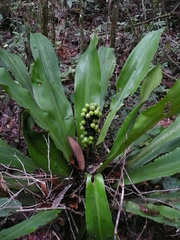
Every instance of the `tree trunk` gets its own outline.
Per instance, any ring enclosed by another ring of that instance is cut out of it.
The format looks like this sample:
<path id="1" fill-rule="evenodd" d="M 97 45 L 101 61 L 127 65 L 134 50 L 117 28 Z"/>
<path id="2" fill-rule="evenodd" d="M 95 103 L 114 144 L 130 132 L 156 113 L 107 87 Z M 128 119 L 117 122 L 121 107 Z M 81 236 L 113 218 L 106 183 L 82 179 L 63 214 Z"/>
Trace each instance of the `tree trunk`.
<path id="1" fill-rule="evenodd" d="M 116 38 L 117 25 L 119 13 L 119 10 L 120 0 L 114 0 L 112 3 L 112 4 L 111 8 L 112 6 L 111 21 L 111 26 L 110 41 L 110 47 L 115 48 Z"/>
<path id="2" fill-rule="evenodd" d="M 48 14 L 48 0 L 40 0 L 40 5 L 41 21 L 41 33 L 47 37 L 48 37 L 48 17 L 49 19 Z"/>

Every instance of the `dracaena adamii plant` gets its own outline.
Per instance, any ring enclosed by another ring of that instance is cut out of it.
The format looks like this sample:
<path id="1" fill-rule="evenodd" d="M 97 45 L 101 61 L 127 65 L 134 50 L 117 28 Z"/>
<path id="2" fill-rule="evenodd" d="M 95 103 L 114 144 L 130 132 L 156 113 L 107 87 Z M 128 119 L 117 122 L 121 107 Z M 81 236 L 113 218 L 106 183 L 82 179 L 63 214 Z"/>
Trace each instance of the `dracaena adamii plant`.
<path id="1" fill-rule="evenodd" d="M 16 55 L 11 54 L 5 50 L 0 49 L 0 84 L 7 92 L 14 99 L 26 110 L 23 115 L 23 132 L 28 147 L 30 158 L 21 155 L 18 151 L 11 148 L 4 142 L 0 140 L 0 151 L 1 163 L 20 169 L 24 169 L 31 174 L 39 167 L 52 174 L 67 178 L 72 174 L 74 166 L 70 165 L 70 158 L 76 160 L 80 178 L 85 180 L 85 214 L 87 234 L 88 239 L 113 239 L 117 237 L 118 216 L 116 223 L 113 222 L 105 187 L 104 179 L 106 167 L 123 165 L 121 177 L 116 177 L 112 187 L 119 189 L 119 185 L 128 185 L 173 175 L 180 171 L 179 157 L 180 151 L 180 117 L 176 119 L 167 129 L 162 129 L 153 135 L 154 127 L 159 121 L 172 115 L 179 114 L 180 110 L 180 81 L 177 81 L 161 101 L 145 110 L 142 107 L 151 93 L 159 84 L 162 78 L 161 65 L 152 67 L 151 62 L 157 50 L 160 37 L 163 31 L 161 29 L 147 34 L 134 49 L 128 58 L 116 82 L 116 90 L 109 108 L 105 113 L 104 107 L 108 84 L 112 76 L 116 62 L 113 49 L 104 47 L 96 48 L 99 39 L 94 35 L 88 48 L 81 57 L 76 69 L 74 85 L 74 112 L 65 95 L 58 64 L 54 49 L 50 41 L 42 35 L 37 33 L 31 34 L 30 41 L 34 62 L 31 74 L 29 74 L 22 60 Z M 156 206 L 156 202 L 161 201 L 162 197 L 160 192 L 154 197 L 149 194 L 146 198 L 126 200 L 122 192 L 121 205 L 127 211 L 163 223 L 180 228 L 179 206 L 173 202 L 174 198 L 179 197 L 179 191 L 175 191 L 173 197 L 171 191 L 166 195 L 161 206 Z M 121 125 L 108 154 L 99 155 L 105 152 L 102 148 L 112 122 L 123 106 L 125 98 L 134 93 L 140 86 L 140 100 Z M 128 154 L 130 149 L 138 145 L 138 141 L 149 132 L 153 137 L 148 145 L 133 154 Z M 38 132 L 33 129 L 35 123 L 45 131 Z"/>

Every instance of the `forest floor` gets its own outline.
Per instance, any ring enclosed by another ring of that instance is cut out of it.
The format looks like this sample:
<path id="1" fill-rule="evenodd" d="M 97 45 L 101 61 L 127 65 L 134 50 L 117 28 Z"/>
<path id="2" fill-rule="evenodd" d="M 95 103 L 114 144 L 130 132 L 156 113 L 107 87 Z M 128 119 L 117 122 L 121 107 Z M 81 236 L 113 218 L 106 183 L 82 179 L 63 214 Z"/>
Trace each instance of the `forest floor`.
<path id="1" fill-rule="evenodd" d="M 62 79 L 65 86 L 65 90 L 69 98 L 73 101 L 73 83 L 74 77 L 72 69 L 74 70 L 80 55 L 79 20 L 79 12 L 69 8 L 69 13 L 65 10 L 59 10 L 58 15 L 56 29 L 56 51 L 60 61 L 60 68 L 62 72 Z M 152 97 L 148 104 L 150 105 L 160 100 L 165 93 L 174 83 L 180 76 L 180 24 L 172 28 L 167 28 L 162 35 L 160 45 L 154 61 L 154 63 L 162 63 L 163 77 L 162 83 Z M 175 228 L 163 225 L 134 215 L 128 214 L 121 219 L 120 239 L 124 240 L 129 239 L 149 240 L 180 239 L 179 231 Z M 23 152 L 26 156 L 28 154 L 25 142 L 22 134 L 21 123 L 21 107 L 12 100 L 1 87 L 0 89 L 0 137 L 8 142 L 7 143 Z M 124 20 L 118 19 L 122 23 L 118 25 L 115 53 L 117 60 L 116 66 L 110 88 L 114 90 L 116 79 L 120 72 L 129 54 L 143 36 L 154 27 L 141 25 L 137 25 L 134 32 L 131 31 L 131 26 L 126 26 L 122 24 Z M 96 29 L 99 37 L 99 46 L 108 46 L 109 42 L 109 29 L 107 32 L 107 11 L 96 8 L 92 12 L 87 9 L 85 13 L 84 19 L 85 49 L 88 46 L 92 32 Z M 28 54 L 26 43 L 26 33 L 20 34 L 17 24 L 13 31 L 8 28 L 0 31 L 0 43 L 1 47 L 6 48 L 22 57 L 26 63 L 30 65 Z M 62 214 L 54 221 L 47 226 L 41 228 L 35 232 L 20 239 L 24 240 L 53 239 L 66 239 L 66 234 L 69 230 L 66 226 L 65 221 L 66 215 Z M 27 216 L 23 213 L 10 216 L 6 219 L 0 218 L 0 229 L 11 226 L 18 222 Z M 136 99 L 133 95 L 128 101 L 128 106 L 124 111 L 129 111 L 135 103 Z M 173 118 L 164 120 L 160 124 L 166 127 L 173 121 Z M 143 189 L 153 187 L 145 184 L 138 187 Z M 109 95 L 114 94 L 109 91 Z M 59 234 L 59 238 L 57 236 L 57 231 Z"/>

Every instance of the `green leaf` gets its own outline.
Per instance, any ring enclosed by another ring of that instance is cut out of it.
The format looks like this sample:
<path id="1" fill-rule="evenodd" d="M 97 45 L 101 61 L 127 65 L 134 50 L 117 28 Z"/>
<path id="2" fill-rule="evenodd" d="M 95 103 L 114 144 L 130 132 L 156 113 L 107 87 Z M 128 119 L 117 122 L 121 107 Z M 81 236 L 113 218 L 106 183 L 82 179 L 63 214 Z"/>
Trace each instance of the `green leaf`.
<path id="1" fill-rule="evenodd" d="M 17 211 L 15 210 L 19 210 L 22 206 L 22 204 L 18 201 L 13 199 L 5 198 L 0 198 L 0 217 L 6 217 L 11 214 L 15 212 Z"/>
<path id="2" fill-rule="evenodd" d="M 134 125 L 136 118 L 137 115 L 140 109 L 144 103 L 148 98 L 151 93 L 159 84 L 162 78 L 162 73 L 161 68 L 162 67 L 158 66 L 154 68 L 149 72 L 144 80 L 143 84 L 141 88 L 141 101 L 131 112 L 126 118 L 118 132 L 118 133 L 113 144 L 113 146 L 108 156 L 106 161 L 102 164 L 98 170 L 98 172 L 100 172 L 112 161 L 119 155 L 119 149 L 122 143 L 125 141 L 129 134 L 131 130 Z"/>
<path id="3" fill-rule="evenodd" d="M 172 190 L 173 189 L 179 189 L 180 187 L 180 180 L 179 178 L 174 176 L 175 177 L 167 177 L 163 179 L 162 184 L 163 188 L 167 190 L 168 189 Z"/>
<path id="4" fill-rule="evenodd" d="M 48 131 L 58 149 L 62 148 L 61 144 L 62 140 L 62 138 L 59 124 L 57 122 L 57 126 L 54 125 L 48 113 L 41 110 L 36 103 L 33 97 L 29 92 L 29 91 L 24 88 L 20 85 L 18 84 L 14 81 L 6 70 L 2 68 L 0 68 L 0 83 L 9 95 L 15 100 L 23 107 L 28 110 L 28 111 L 33 118 L 40 127 Z M 69 146 L 69 151 L 67 157 L 69 161 L 70 155 L 69 157 L 71 150 Z M 65 152 L 67 156 L 67 152 L 68 144 L 64 150 L 64 154 Z M 67 139 L 67 136 L 65 136 L 65 139 Z"/>
<path id="5" fill-rule="evenodd" d="M 151 32 L 147 34 L 135 48 L 130 55 L 127 60 L 117 81 L 117 88 L 118 92 L 117 92 L 112 100 L 110 108 L 110 111 L 107 117 L 99 137 L 97 144 L 99 144 L 104 141 L 105 138 L 110 125 L 115 116 L 117 111 L 123 106 L 123 102 L 126 97 L 130 94 L 132 94 L 136 91 L 144 77 L 145 77 L 149 69 L 152 60 L 155 53 L 157 49 L 160 37 L 163 31 L 161 28 L 160 30 L 154 31 Z"/>
<path id="6" fill-rule="evenodd" d="M 172 175 L 180 172 L 180 165 L 179 160 L 180 152 L 180 148 L 177 148 L 177 149 L 164 155 L 163 156 L 156 159 L 152 162 L 143 166 L 144 167 L 140 167 L 135 170 L 128 171 L 128 174 L 130 178 L 133 183 L 134 184 L 163 177 L 170 176 Z M 126 185 L 131 184 L 131 183 L 127 177 L 125 179 L 125 183 Z M 178 139 L 178 143 L 180 140 L 180 136 Z"/>
<path id="7" fill-rule="evenodd" d="M 11 71 L 14 76 L 17 82 L 18 81 L 22 86 L 22 87 L 26 88 L 31 94 L 32 92 L 31 80 L 25 65 L 24 64 L 20 57 L 14 54 L 12 54 L 7 51 L 0 48 L 0 60 L 3 66 L 10 71 Z"/>
<path id="8" fill-rule="evenodd" d="M 38 59 L 40 60 L 43 66 L 45 73 L 44 73 L 47 77 L 50 83 L 56 85 L 58 90 L 60 91 L 59 94 L 62 94 L 66 99 L 65 95 L 61 80 L 61 76 L 59 68 L 58 60 L 56 55 L 55 50 L 52 44 L 49 40 L 48 38 L 47 38 L 43 35 L 39 33 L 31 33 L 30 38 L 30 44 L 34 60 L 36 61 Z M 67 103 L 68 105 L 68 100 Z"/>
<path id="9" fill-rule="evenodd" d="M 62 153 L 56 147 L 53 141 L 48 134 L 49 133 L 43 132 L 35 132 L 33 129 L 35 123 L 33 119 L 29 114 L 28 112 L 24 112 L 23 115 L 23 134 L 25 138 L 26 142 L 28 146 L 28 150 L 32 160 L 37 166 L 45 170 L 46 171 L 51 171 L 54 175 L 56 174 L 61 176 L 65 176 L 69 175 L 71 170 L 69 167 L 67 162 Z"/>
<path id="10" fill-rule="evenodd" d="M 158 29 L 160 30 L 153 31 L 148 33 L 140 42 L 131 53 L 126 62 L 122 70 L 117 82 L 117 88 L 123 90 L 125 87 L 128 95 L 134 93 L 137 89 L 142 80 L 146 75 L 149 69 L 150 65 L 155 53 L 156 53 L 159 42 L 159 40 L 164 29 Z"/>
<path id="11" fill-rule="evenodd" d="M 141 210 L 140 205 L 130 201 L 129 201 L 124 204 L 125 211 L 129 212 L 132 214 L 140 215 L 140 216 L 151 219 L 159 223 L 166 224 L 173 227 L 180 228 L 180 214 L 179 210 L 174 209 L 170 207 L 150 204 L 142 204 L 145 209 L 149 210 L 149 214 L 146 213 Z M 153 216 L 153 212 L 155 213 Z M 152 215 L 150 214 L 151 212 L 152 214 Z"/>
<path id="12" fill-rule="evenodd" d="M 116 61 L 116 59 L 114 53 L 114 49 L 105 47 L 100 47 L 98 51 L 99 61 L 100 61 L 101 75 L 101 103 L 100 105 L 102 110 L 103 108 L 105 97 L 106 91 L 107 93 L 108 82 L 111 77 L 115 67 Z"/>
<path id="13" fill-rule="evenodd" d="M 49 121 L 51 121 L 51 125 L 49 125 L 50 129 L 50 134 L 54 140 L 54 137 L 58 138 L 58 146 L 56 142 L 55 142 L 58 148 L 63 152 L 66 159 L 69 160 L 71 151 L 69 144 L 67 140 L 67 135 L 74 137 L 75 131 L 74 120 L 72 110 L 69 104 L 65 95 L 61 94 L 60 87 L 57 87 L 57 82 L 56 84 L 49 80 L 45 73 L 45 70 L 42 64 L 39 60 L 36 60 L 32 72 L 32 84 L 35 100 L 40 108 L 45 112 L 47 112 L 49 117 Z"/>
<path id="14" fill-rule="evenodd" d="M 24 88 L 20 85 L 18 84 L 14 81 L 6 70 L 2 68 L 0 68 L 0 83 L 9 95 L 15 100 L 23 107 L 28 110 L 28 111 L 33 118 L 40 127 L 48 131 L 58 149 L 62 149 L 62 147 L 61 142 L 65 143 L 64 142 L 62 138 L 61 131 L 61 129 L 58 122 L 56 121 L 57 125 L 53 124 L 53 123 L 48 113 L 43 111 L 38 106 L 33 97 L 29 92 L 29 91 Z M 63 150 L 64 155 L 65 155 L 67 160 L 71 159 L 70 158 L 70 154 L 71 150 L 70 147 L 68 149 L 69 143 L 68 142 L 66 146 Z M 65 139 L 67 139 L 67 136 L 65 136 Z M 72 132 L 73 130 L 75 128 L 72 128 Z"/>
<path id="15" fill-rule="evenodd" d="M 82 55 L 80 60 L 76 68 L 75 81 L 75 99 L 74 97 L 75 111 L 76 121 L 78 137 L 79 138 L 81 134 L 80 125 L 79 126 L 81 119 L 82 121 L 81 113 L 82 109 L 85 105 L 87 103 L 98 103 L 100 106 L 101 100 L 101 79 L 100 64 L 96 47 L 98 40 L 96 35 L 95 34 L 88 48 L 84 54 Z"/>
<path id="16" fill-rule="evenodd" d="M 4 228 L 1 232 L 0 230 L 0 239 L 3 240 L 11 240 L 19 238 L 33 232 L 39 227 L 45 225 L 52 220 L 57 217 L 57 214 L 60 213 L 60 210 L 50 210 L 48 211 L 42 211 L 33 216 L 26 220 L 12 227 L 5 229 Z"/>
<path id="17" fill-rule="evenodd" d="M 9 74 L 4 68 L 0 68 L 0 83 L 1 85 L 10 96 L 16 101 L 24 108 L 28 110 L 31 115 L 35 119 L 37 124 L 41 127 L 47 130 L 49 130 L 49 129 L 46 125 L 46 124 L 49 120 L 48 119 L 48 114 L 44 112 L 39 108 L 30 92 L 14 81 Z"/>
<path id="18" fill-rule="evenodd" d="M 30 173 L 34 173 L 37 168 L 37 167 L 32 161 L 32 160 L 27 157 L 26 157 L 19 152 L 18 150 L 11 147 L 4 141 L 0 139 L 0 154 L 1 164 L 4 164 L 5 166 L 12 167 L 22 170 L 25 168 L 26 171 Z"/>
<path id="19" fill-rule="evenodd" d="M 70 104 L 66 98 L 62 84 L 61 79 L 57 58 L 52 44 L 47 38 L 40 34 L 31 34 L 31 46 L 34 58 L 37 60 L 33 69 L 33 87 L 34 97 L 31 91 L 28 91 L 28 88 L 22 87 L 24 86 L 21 82 L 17 76 L 16 81 L 19 81 L 19 84 L 13 80 L 6 70 L 2 68 L 0 70 L 0 83 L 7 92 L 12 97 L 23 107 L 28 110 L 31 115 L 39 126 L 49 132 L 57 148 L 62 151 L 65 157 L 69 162 L 70 158 L 71 150 L 67 139 L 67 135 L 73 137 L 75 136 L 75 130 L 73 114 Z M 16 64 L 18 67 L 17 72 L 21 74 L 21 65 Z M 26 77 L 23 73 L 23 81 L 26 81 Z M 29 76 L 27 80 L 29 83 Z M 22 66 L 22 72 L 24 71 Z M 39 70 L 42 70 L 41 74 Z"/>
<path id="20" fill-rule="evenodd" d="M 16 171 L 12 171 L 14 172 L 10 175 L 6 175 L 4 172 L 3 177 L 4 181 L 5 181 L 10 189 L 17 190 L 27 189 L 32 192 L 42 192 L 37 184 L 36 180 L 28 175 L 25 178 L 26 173 L 25 173 L 24 169 L 21 171 L 24 171 L 20 173 L 19 169 Z M 33 164 L 32 160 L 29 161 Z M 37 167 L 36 169 L 38 169 Z"/>
<path id="21" fill-rule="evenodd" d="M 163 119 L 173 115 L 176 114 L 180 113 L 180 104 L 179 106 L 180 98 L 180 81 L 178 80 L 169 91 L 167 95 L 160 102 L 146 110 L 142 112 L 139 116 L 130 133 L 127 139 L 123 143 L 120 147 L 118 151 L 118 154 L 120 154 L 137 139 L 142 135 L 145 133 Z"/>
<path id="22" fill-rule="evenodd" d="M 136 169 L 144 165 L 160 154 L 161 154 L 172 151 L 174 149 L 180 146 L 180 121 L 180 117 L 178 117 L 170 126 L 163 131 L 155 138 L 145 147 L 133 158 L 131 160 L 127 161 L 127 170 L 131 171 Z"/>
<path id="23" fill-rule="evenodd" d="M 146 102 L 149 97 L 149 96 L 155 88 L 159 85 L 161 81 L 163 76 L 162 73 L 161 67 L 162 66 L 158 65 L 152 69 L 147 75 L 144 80 L 142 84 L 140 94 L 141 98 L 141 102 Z"/>
<path id="24" fill-rule="evenodd" d="M 167 205 L 168 205 L 179 210 L 180 210 L 180 190 L 171 190 L 168 192 L 167 190 L 166 192 L 159 190 L 161 191 L 155 191 L 154 193 L 150 194 L 147 196 L 148 202 L 153 203 L 159 202 L 160 201 L 166 204 Z"/>
<path id="25" fill-rule="evenodd" d="M 98 174 L 94 177 L 88 174 L 87 176 L 86 193 L 86 209 L 85 213 L 86 217 L 86 222 L 89 240 L 90 239 L 106 240 L 109 239 L 109 240 L 114 238 L 114 225 L 113 225 L 111 213 L 109 207 L 105 190 L 103 178 L 101 174 Z"/>
<path id="26" fill-rule="evenodd" d="M 52 44 L 43 34 L 35 33 L 30 35 L 30 43 L 33 55 L 36 62 L 33 68 L 32 77 L 33 92 L 38 105 L 43 111 L 48 112 L 50 118 L 53 126 L 51 128 L 53 133 L 50 133 L 58 149 L 59 149 L 63 152 L 66 159 L 69 160 L 71 151 L 69 144 L 67 140 L 67 135 L 73 137 L 75 136 L 75 130 L 73 114 L 71 106 L 67 99 L 65 95 L 63 85 L 62 87 L 60 72 L 56 55 Z"/>

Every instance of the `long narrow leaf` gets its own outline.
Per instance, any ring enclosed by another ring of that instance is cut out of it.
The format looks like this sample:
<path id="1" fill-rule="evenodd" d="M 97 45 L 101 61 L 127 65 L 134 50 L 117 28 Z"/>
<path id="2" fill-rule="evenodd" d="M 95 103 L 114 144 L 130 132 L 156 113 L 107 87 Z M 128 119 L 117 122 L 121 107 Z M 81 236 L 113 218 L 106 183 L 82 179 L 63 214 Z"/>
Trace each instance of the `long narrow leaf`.
<path id="1" fill-rule="evenodd" d="M 5 229 L 0 232 L 0 239 L 3 240 L 11 240 L 19 238 L 33 232 L 39 227 L 45 225 L 52 220 L 57 217 L 57 214 L 60 213 L 60 210 L 51 210 L 49 211 L 42 211 L 33 216 L 26 220 L 12 227 Z"/>
<path id="2" fill-rule="evenodd" d="M 49 171 L 56 175 L 65 176 L 69 175 L 71 170 L 61 151 L 57 149 L 51 137 L 49 136 L 47 132 L 35 132 L 33 129 L 35 123 L 32 117 L 30 116 L 28 112 L 24 112 L 23 115 L 23 134 L 25 138 L 28 148 L 29 153 L 32 160 L 36 165 L 46 171 Z"/>
<path id="3" fill-rule="evenodd" d="M 96 35 L 95 34 L 88 48 L 84 54 L 81 57 L 76 69 L 75 80 L 75 97 L 74 101 L 75 105 L 75 112 L 77 127 L 78 138 L 79 138 L 81 133 L 80 126 L 80 121 L 82 120 L 81 113 L 82 109 L 85 105 L 87 103 L 98 103 L 100 106 L 101 100 L 101 73 L 99 60 L 98 55 L 96 48 L 96 47 L 98 40 Z"/>
<path id="4" fill-rule="evenodd" d="M 57 147 L 63 152 L 66 159 L 69 160 L 71 151 L 67 139 L 67 135 L 73 137 L 75 136 L 75 132 L 74 119 L 72 109 L 70 104 L 65 95 L 63 85 L 62 87 L 61 78 L 58 62 L 52 43 L 44 36 L 40 34 L 36 33 L 30 35 L 30 43 L 33 55 L 36 62 L 33 69 L 32 76 L 33 91 L 35 96 L 35 99 L 42 110 L 49 113 L 49 118 L 51 118 L 53 127 L 52 126 L 53 135 L 52 137 Z M 57 141 L 53 138 L 58 138 L 58 143 Z"/>
<path id="5" fill-rule="evenodd" d="M 7 71 L 3 68 L 0 68 L 0 83 L 1 85 L 12 98 L 17 102 L 24 108 L 28 110 L 35 120 L 36 119 L 37 124 L 41 127 L 47 130 L 50 130 L 48 129 L 47 129 L 45 124 L 48 118 L 48 114 L 42 111 L 41 110 L 38 106 L 34 100 L 34 99 L 30 92 L 14 81 Z"/>
<path id="6" fill-rule="evenodd" d="M 111 213 L 109 207 L 105 190 L 103 178 L 101 174 L 97 174 L 94 178 L 90 175 L 87 175 L 86 196 L 86 222 L 88 234 L 89 239 L 108 240 L 109 240 L 113 239 L 114 233 L 114 227 L 113 225 Z"/>
<path id="7" fill-rule="evenodd" d="M 133 183 L 134 184 L 162 177 L 170 176 L 172 175 L 180 172 L 180 165 L 179 160 L 180 152 L 180 148 L 178 148 L 173 151 L 164 155 L 163 156 L 156 159 L 152 162 L 143 166 L 144 167 L 139 167 L 138 169 L 128 172 L 128 174 L 130 178 Z M 131 183 L 127 177 L 125 180 L 125 184 L 131 184 Z M 175 141 L 180 141 L 180 137 Z"/>
<path id="8" fill-rule="evenodd" d="M 32 84 L 35 100 L 40 108 L 45 112 L 47 112 L 52 125 L 50 129 L 53 133 L 52 139 L 56 135 L 58 138 L 59 143 L 57 146 L 64 154 L 66 159 L 69 160 L 71 151 L 69 144 L 67 140 L 67 135 L 74 137 L 75 133 L 74 120 L 71 107 L 70 107 L 66 97 L 62 95 L 60 89 L 47 78 L 43 64 L 38 60 L 36 60 L 32 72 Z"/>
<path id="9" fill-rule="evenodd" d="M 17 211 L 15 210 L 19 210 L 22 206 L 22 205 L 19 201 L 9 198 L 6 197 L 6 198 L 1 197 L 0 200 L 0 217 L 6 217 L 11 214 L 15 212 Z"/>
<path id="10" fill-rule="evenodd" d="M 111 103 L 110 110 L 105 122 L 98 140 L 97 144 L 100 144 L 104 139 L 105 138 L 110 125 L 115 116 L 117 111 L 123 106 L 123 102 L 126 97 L 130 94 L 133 94 L 139 86 L 141 82 L 146 75 L 149 69 L 150 65 L 150 64 L 157 49 L 159 41 L 161 35 L 163 30 L 161 28 L 160 30 L 154 31 L 147 34 L 135 48 L 130 55 L 127 60 L 118 79 L 117 84 L 117 91 L 118 91 L 115 95 Z"/>
<path id="11" fill-rule="evenodd" d="M 174 149 L 180 146 L 180 121 L 180 117 L 178 117 L 170 126 L 163 131 L 155 138 L 145 147 L 133 158 L 129 161 L 127 161 L 127 169 L 131 171 L 136 169 L 144 165 L 160 154 L 161 154 L 172 151 Z"/>
<path id="12" fill-rule="evenodd" d="M 98 171 L 100 172 L 113 160 L 118 156 L 119 152 L 120 151 L 118 151 L 121 145 L 127 138 L 130 132 L 134 125 L 136 117 L 140 109 L 144 103 L 148 98 L 151 93 L 159 84 L 162 78 L 162 73 L 160 65 L 158 65 L 158 66 L 154 68 L 149 72 L 144 80 L 142 85 L 140 95 L 141 93 L 141 100 L 139 104 L 135 107 L 127 117 L 123 123 L 116 137 L 112 148 L 108 156 L 106 161 L 101 165 Z"/>
<path id="13" fill-rule="evenodd" d="M 101 103 L 100 105 L 102 110 L 104 103 L 105 99 L 105 95 L 107 91 L 108 83 L 109 80 L 112 75 L 116 63 L 116 59 L 114 53 L 114 49 L 105 47 L 100 47 L 98 51 L 98 54 L 100 63 L 101 73 Z"/>
<path id="14" fill-rule="evenodd" d="M 62 87 L 61 76 L 59 68 L 58 60 L 54 49 L 52 44 L 49 40 L 48 38 L 47 38 L 43 35 L 39 33 L 31 33 L 30 38 L 30 44 L 34 60 L 36 61 L 38 59 L 42 62 L 45 72 L 45 74 L 50 82 L 55 84 L 60 92 L 60 94 L 64 95 L 65 97 L 64 91 Z"/>
<path id="15" fill-rule="evenodd" d="M 39 108 L 33 97 L 28 90 L 24 88 L 13 80 L 9 74 L 4 68 L 0 68 L 0 83 L 9 95 L 23 107 L 28 110 L 28 111 L 33 118 L 40 127 L 44 129 L 49 133 L 53 140 L 57 148 L 60 149 L 62 148 L 61 141 L 62 143 L 62 136 L 59 134 L 60 132 L 59 128 L 58 130 L 56 129 L 59 127 L 58 122 L 55 126 L 48 113 L 41 110 L 43 109 Z M 68 161 L 70 157 L 70 148 L 68 154 L 67 151 L 67 145 L 64 152 L 67 159 Z M 66 135 L 65 138 L 67 138 Z"/>
<path id="16" fill-rule="evenodd" d="M 140 92 L 141 102 L 144 102 L 148 100 L 149 96 L 155 88 L 159 85 L 161 81 L 163 76 L 162 74 L 161 65 L 158 65 L 152 69 L 151 70 L 146 76 L 142 84 Z"/>
<path id="17" fill-rule="evenodd" d="M 154 193 L 150 194 L 147 196 L 148 202 L 152 203 L 156 203 L 156 202 L 160 201 L 170 206 L 179 210 L 180 210 L 180 190 L 172 190 L 174 191 L 170 190 L 169 192 L 165 192 L 160 190 L 161 191 L 155 191 Z"/>
<path id="18" fill-rule="evenodd" d="M 12 167 L 22 170 L 26 169 L 26 172 L 33 173 L 37 170 L 37 166 L 32 162 L 32 160 L 27 157 L 26 157 L 19 152 L 18 150 L 11 147 L 4 141 L 0 139 L 0 160 L 1 164 L 4 164 L 5 166 Z"/>
<path id="19" fill-rule="evenodd" d="M 178 228 L 180 228 L 180 214 L 179 210 L 174 209 L 170 207 L 150 204 L 143 204 L 143 207 L 150 211 L 147 213 L 142 211 L 139 204 L 129 201 L 124 204 L 125 211 L 132 213 L 131 214 L 141 215 L 140 216 L 151 219 L 157 222 L 165 224 Z"/>
<path id="20" fill-rule="evenodd" d="M 176 114 L 180 113 L 180 104 L 179 106 L 180 98 L 180 81 L 178 80 L 169 91 L 167 95 L 160 102 L 146 110 L 141 113 L 138 118 L 127 139 L 122 144 L 119 148 L 119 150 L 115 153 L 118 155 L 120 154 L 129 146 L 136 140 L 146 132 L 153 127 L 160 121 L 163 119 L 173 115 Z"/>
<path id="21" fill-rule="evenodd" d="M 0 62 L 1 62 L 3 67 L 4 67 L 10 71 L 11 71 L 15 78 L 21 85 L 32 93 L 32 91 L 31 80 L 25 65 L 24 64 L 20 57 L 14 54 L 9 53 L 7 50 L 2 50 L 4 49 L 0 48 Z"/>

